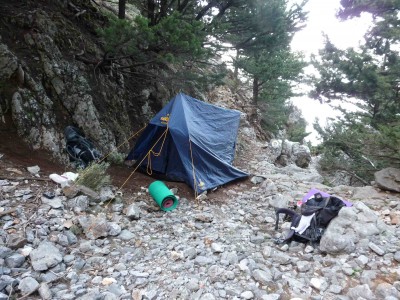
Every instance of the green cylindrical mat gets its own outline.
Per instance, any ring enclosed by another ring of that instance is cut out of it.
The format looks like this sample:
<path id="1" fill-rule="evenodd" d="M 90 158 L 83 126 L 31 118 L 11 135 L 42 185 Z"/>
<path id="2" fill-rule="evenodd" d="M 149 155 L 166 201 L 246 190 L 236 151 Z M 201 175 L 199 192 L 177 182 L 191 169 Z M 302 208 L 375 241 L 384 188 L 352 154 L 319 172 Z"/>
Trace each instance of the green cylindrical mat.
<path id="1" fill-rule="evenodd" d="M 162 210 L 166 211 L 170 211 L 174 209 L 175 209 L 178 204 L 178 200 L 168 187 L 161 181 L 155 181 L 149 185 L 149 192 L 152 197 L 157 204 L 159 205 Z"/>

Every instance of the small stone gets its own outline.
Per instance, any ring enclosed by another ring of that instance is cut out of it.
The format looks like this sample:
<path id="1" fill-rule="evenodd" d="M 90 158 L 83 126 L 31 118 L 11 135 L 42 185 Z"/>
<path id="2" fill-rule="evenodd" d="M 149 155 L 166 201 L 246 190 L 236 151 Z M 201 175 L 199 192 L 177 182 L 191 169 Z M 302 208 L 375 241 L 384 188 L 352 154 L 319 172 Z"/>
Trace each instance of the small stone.
<path id="1" fill-rule="evenodd" d="M 242 299 L 252 299 L 254 298 L 254 294 L 250 291 L 246 291 L 242 293 L 240 294 L 242 295 L 240 295 Z"/>
<path id="2" fill-rule="evenodd" d="M 139 220 L 142 214 L 140 209 L 136 204 L 132 204 L 128 206 L 125 213 L 127 217 L 131 220 Z"/>
<path id="3" fill-rule="evenodd" d="M 400 251 L 396 251 L 394 255 L 394 259 L 398 262 L 400 262 Z"/>
<path id="4" fill-rule="evenodd" d="M 187 283 L 186 287 L 190 290 L 192 291 L 196 291 L 198 290 L 200 286 L 199 284 L 199 280 L 195 278 L 193 278 Z"/>
<path id="5" fill-rule="evenodd" d="M 359 256 L 356 260 L 356 262 L 357 262 L 359 266 L 363 267 L 364 266 L 368 263 L 369 259 L 364 255 Z"/>
<path id="6" fill-rule="evenodd" d="M 171 251 L 170 256 L 173 261 L 175 261 L 182 260 L 184 257 L 182 253 L 180 252 L 175 251 Z"/>
<path id="7" fill-rule="evenodd" d="M 21 291 L 22 294 L 25 295 L 32 293 L 38 289 L 39 288 L 39 284 L 34 278 L 30 277 L 26 277 L 22 279 L 21 280 L 18 286 L 18 287 Z"/>
<path id="8" fill-rule="evenodd" d="M 375 244 L 371 242 L 368 245 L 370 249 L 380 256 L 383 256 L 385 253 L 385 251 Z"/>
<path id="9" fill-rule="evenodd" d="M 116 279 L 112 278 L 107 278 L 107 277 L 103 279 L 101 283 L 103 284 L 101 285 L 108 286 L 112 284 L 117 282 Z"/>
<path id="10" fill-rule="evenodd" d="M 39 291 L 38 289 L 39 294 L 43 300 L 48 300 L 52 299 L 52 294 L 49 287 L 47 283 L 44 282 L 40 284 Z"/>
<path id="11" fill-rule="evenodd" d="M 285 252 L 289 250 L 289 245 L 287 244 L 285 244 L 281 246 L 280 249 L 280 250 Z"/>
<path id="12" fill-rule="evenodd" d="M 314 249 L 311 245 L 307 245 L 304 251 L 306 252 L 304 253 L 311 253 L 315 250 Z"/>
<path id="13" fill-rule="evenodd" d="M 217 243 L 212 243 L 211 245 L 211 249 L 213 253 L 222 253 L 224 249 L 222 245 Z"/>
<path id="14" fill-rule="evenodd" d="M 8 238 L 7 245 L 9 248 L 14 249 L 18 249 L 24 247 L 27 243 L 27 239 L 24 237 L 17 234 L 10 234 Z"/>
<path id="15" fill-rule="evenodd" d="M 36 165 L 35 166 L 27 167 L 28 172 L 32 174 L 33 175 L 35 175 L 39 173 L 40 171 L 40 167 Z"/>
<path id="16" fill-rule="evenodd" d="M 17 268 L 21 266 L 22 266 L 25 261 L 25 257 L 22 255 L 18 253 L 15 253 L 5 259 L 6 265 L 11 268 Z"/>
<path id="17" fill-rule="evenodd" d="M 118 238 L 122 239 L 123 240 L 131 240 L 136 236 L 133 233 L 128 230 L 124 229 L 125 230 L 122 230 L 120 234 L 119 233 Z"/>
<path id="18" fill-rule="evenodd" d="M 322 284 L 322 283 L 321 279 L 317 278 L 312 278 L 310 281 L 311 286 L 318 290 L 321 290 Z"/>

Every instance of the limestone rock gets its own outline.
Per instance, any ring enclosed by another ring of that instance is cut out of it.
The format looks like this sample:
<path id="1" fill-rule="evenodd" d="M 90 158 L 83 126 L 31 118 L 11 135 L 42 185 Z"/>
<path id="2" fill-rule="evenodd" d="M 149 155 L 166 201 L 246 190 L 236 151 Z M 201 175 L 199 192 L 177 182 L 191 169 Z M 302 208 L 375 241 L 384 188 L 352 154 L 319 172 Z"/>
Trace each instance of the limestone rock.
<path id="1" fill-rule="evenodd" d="M 390 168 L 386 168 L 379 171 L 374 174 L 376 184 L 382 189 L 396 192 L 400 192 L 400 169 L 389 167 Z"/>

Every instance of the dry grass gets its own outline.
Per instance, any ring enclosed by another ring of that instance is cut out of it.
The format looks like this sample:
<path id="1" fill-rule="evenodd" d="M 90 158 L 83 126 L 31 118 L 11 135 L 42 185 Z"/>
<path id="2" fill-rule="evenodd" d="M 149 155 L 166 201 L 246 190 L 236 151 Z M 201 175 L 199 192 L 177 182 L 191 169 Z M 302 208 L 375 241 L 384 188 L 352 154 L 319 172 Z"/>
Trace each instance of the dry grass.
<path id="1" fill-rule="evenodd" d="M 82 185 L 92 189 L 95 191 L 99 191 L 103 187 L 111 184 L 110 176 L 106 174 L 106 172 L 109 166 L 109 163 L 102 162 L 104 163 L 92 163 L 86 168 L 80 171 L 77 179 L 76 184 Z"/>

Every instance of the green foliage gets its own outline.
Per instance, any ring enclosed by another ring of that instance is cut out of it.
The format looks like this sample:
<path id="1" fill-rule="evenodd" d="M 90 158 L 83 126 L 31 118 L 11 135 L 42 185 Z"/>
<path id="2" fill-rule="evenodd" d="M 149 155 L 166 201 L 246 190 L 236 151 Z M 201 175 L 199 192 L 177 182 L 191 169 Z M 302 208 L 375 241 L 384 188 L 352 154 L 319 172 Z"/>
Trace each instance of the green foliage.
<path id="1" fill-rule="evenodd" d="M 76 181 L 75 180 L 76 184 L 85 186 L 94 190 L 98 191 L 105 186 L 110 185 L 111 181 L 110 176 L 106 174 L 109 164 L 104 162 L 102 163 L 92 163 L 86 168 L 80 171 L 79 170 L 79 175 Z"/>
<path id="2" fill-rule="evenodd" d="M 107 161 L 111 163 L 111 164 L 122 165 L 123 165 L 126 155 L 125 153 L 121 153 L 114 151 L 107 156 Z"/>
<path id="3" fill-rule="evenodd" d="M 361 178 L 367 182 L 373 180 L 373 174 L 380 169 L 391 166 L 394 167 L 400 167 L 400 155 L 398 149 L 400 149 L 400 119 L 398 124 L 387 125 L 383 125 L 377 130 L 367 126 L 362 122 L 345 122 L 343 119 L 330 124 L 323 129 L 314 123 L 314 128 L 318 131 L 323 138 L 323 143 L 321 146 L 323 157 L 320 162 L 322 169 L 327 171 L 338 170 L 342 170 Z"/>
<path id="4" fill-rule="evenodd" d="M 400 98 L 398 82 L 400 81 L 400 69 L 398 48 L 400 39 L 400 31 L 396 29 L 398 25 L 398 13 L 400 9 L 400 0 L 395 0 L 375 1 L 365 0 L 361 1 L 341 1 L 342 7 L 338 15 L 344 19 L 358 16 L 363 12 L 368 12 L 380 18 L 375 19 L 374 25 L 366 36 L 365 44 L 357 50 L 353 49 L 340 50 L 327 39 L 324 49 L 320 51 L 320 59 L 314 58 L 313 64 L 320 74 L 312 79 L 314 83 L 314 89 L 310 96 L 324 102 L 329 102 L 335 100 L 352 103 L 356 106 L 356 110 L 352 112 L 341 109 L 343 117 L 325 128 L 321 128 L 315 123 L 315 127 L 323 138 L 323 151 L 324 157 L 321 162 L 325 169 L 337 170 L 344 170 L 362 179 L 367 182 L 373 178 L 373 173 L 381 168 L 389 166 L 400 166 L 399 148 L 400 144 Z"/>
<path id="5" fill-rule="evenodd" d="M 149 61 L 159 63 L 178 63 L 184 61 L 206 58 L 209 54 L 209 50 L 202 47 L 205 39 L 205 34 L 202 30 L 203 26 L 201 22 L 192 20 L 190 23 L 185 20 L 180 13 L 175 12 L 167 16 L 154 26 L 150 26 L 149 20 L 141 16 L 136 17 L 134 23 L 124 20 L 114 18 L 110 20 L 110 24 L 107 28 L 99 30 L 99 34 L 103 37 L 106 43 L 106 49 L 114 56 L 121 56 L 129 55 L 139 63 L 147 62 Z"/>
<path id="6" fill-rule="evenodd" d="M 291 141 L 296 142 L 303 143 L 305 137 L 306 137 L 312 133 L 306 131 L 307 123 L 305 119 L 301 117 L 296 123 L 287 125 L 287 138 Z"/>
<path id="7" fill-rule="evenodd" d="M 262 119 L 262 125 L 265 130 L 272 133 L 276 135 L 281 131 L 286 132 L 285 138 L 291 141 L 303 143 L 305 137 L 307 137 L 310 133 L 306 131 L 307 121 L 301 116 L 301 112 L 298 108 L 287 101 L 283 101 L 278 96 L 265 103 L 265 112 Z"/>
<path id="8" fill-rule="evenodd" d="M 267 131 L 276 134 L 280 131 L 284 129 L 290 114 L 290 106 L 284 101 L 279 98 L 272 98 L 268 101 L 263 109 L 264 113 L 261 122 L 262 127 Z"/>
<path id="9" fill-rule="evenodd" d="M 223 21 L 221 39 L 232 44 L 239 54 L 234 61 L 234 65 L 246 76 L 253 80 L 253 104 L 258 106 L 262 113 L 263 117 L 261 121 L 264 129 L 274 133 L 286 127 L 288 118 L 291 112 L 291 108 L 288 101 L 293 95 L 292 89 L 294 84 L 302 79 L 300 74 L 306 65 L 302 55 L 291 51 L 290 46 L 293 34 L 300 28 L 305 19 L 305 15 L 302 11 L 302 6 L 288 8 L 286 1 L 278 0 L 271 1 L 247 1 L 245 6 L 233 9 L 226 17 L 231 19 Z M 297 132 L 292 127 L 289 135 L 299 139 L 304 133 Z"/>

